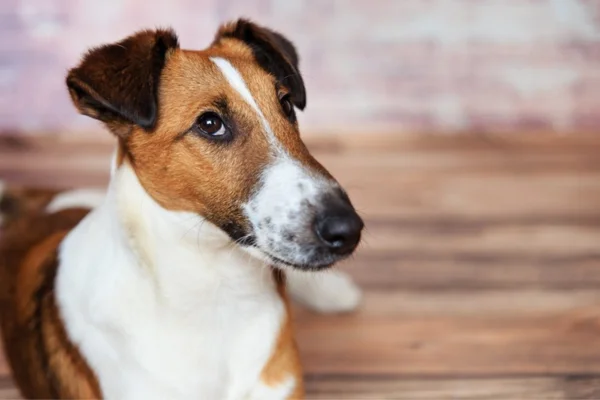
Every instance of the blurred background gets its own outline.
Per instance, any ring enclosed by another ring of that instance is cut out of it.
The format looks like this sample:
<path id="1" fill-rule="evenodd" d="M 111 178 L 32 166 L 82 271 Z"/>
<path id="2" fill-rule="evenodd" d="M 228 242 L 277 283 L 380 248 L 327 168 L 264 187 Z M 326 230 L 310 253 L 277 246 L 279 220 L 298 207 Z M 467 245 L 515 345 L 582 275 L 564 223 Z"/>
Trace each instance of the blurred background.
<path id="1" fill-rule="evenodd" d="M 301 67 L 309 95 L 307 112 L 300 116 L 304 132 L 333 132 L 418 131 L 450 133 L 469 131 L 577 131 L 597 129 L 600 125 L 600 43 L 600 2 L 596 0 L 290 0 L 189 0 L 167 1 L 120 0 L 2 0 L 0 9 L 0 128 L 11 131 L 94 130 L 99 126 L 90 120 L 76 115 L 68 99 L 62 77 L 88 47 L 118 40 L 138 29 L 159 26 L 173 26 L 178 33 L 183 47 L 201 49 L 210 43 L 219 24 L 243 15 L 291 36 L 302 57 Z"/>
<path id="2" fill-rule="evenodd" d="M 184 0 L 172 1 L 111 0 L 1 0 L 0 5 L 0 179 L 28 188 L 102 186 L 108 182 L 108 162 L 115 143 L 98 122 L 77 115 L 68 98 L 63 77 L 87 48 L 120 39 L 143 27 L 172 26 L 178 33 L 183 48 L 207 47 L 220 23 L 243 16 L 284 33 L 297 45 L 308 96 L 307 109 L 299 115 L 301 130 L 310 150 L 348 190 L 367 227 L 359 253 L 339 267 L 351 274 L 365 291 L 361 309 L 350 315 L 324 316 L 295 307 L 297 337 L 305 368 L 309 399 L 515 399 L 600 399 L 600 0 Z M 0 352 L 0 398 L 18 397 Z"/>

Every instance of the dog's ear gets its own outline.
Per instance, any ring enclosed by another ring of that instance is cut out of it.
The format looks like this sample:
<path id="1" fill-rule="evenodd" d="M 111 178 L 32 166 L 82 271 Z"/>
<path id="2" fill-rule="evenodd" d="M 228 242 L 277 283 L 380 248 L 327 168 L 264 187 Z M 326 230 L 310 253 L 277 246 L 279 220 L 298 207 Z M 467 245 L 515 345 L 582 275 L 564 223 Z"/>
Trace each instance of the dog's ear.
<path id="1" fill-rule="evenodd" d="M 104 122 L 119 136 L 119 127 L 137 125 L 149 131 L 155 126 L 158 110 L 158 87 L 161 73 L 170 50 L 178 48 L 178 40 L 173 30 L 145 30 L 137 33 L 119 42 L 91 49 L 83 58 L 80 65 L 70 70 L 66 79 L 68 89 L 74 104 L 81 114 L 86 115 Z"/>
<path id="2" fill-rule="evenodd" d="M 290 88 L 292 101 L 296 107 L 302 110 L 306 107 L 306 93 L 304 83 L 298 69 L 299 59 L 298 55 L 294 46 L 289 40 L 280 34 L 269 29 L 257 25 L 245 19 L 241 19 L 221 26 L 216 35 L 215 44 L 222 38 L 232 38 L 240 40 L 250 47 L 259 65 L 282 83 Z"/>

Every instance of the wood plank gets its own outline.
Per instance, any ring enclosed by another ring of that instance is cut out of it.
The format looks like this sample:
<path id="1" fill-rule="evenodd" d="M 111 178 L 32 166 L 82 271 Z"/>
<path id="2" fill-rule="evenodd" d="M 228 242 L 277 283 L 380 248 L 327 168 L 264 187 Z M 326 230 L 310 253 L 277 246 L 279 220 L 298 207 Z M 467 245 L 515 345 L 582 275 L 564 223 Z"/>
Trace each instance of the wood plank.
<path id="1" fill-rule="evenodd" d="M 350 260 L 340 264 L 338 268 L 349 272 L 366 288 L 393 290 L 411 289 L 422 290 L 520 288 L 575 289 L 580 288 L 600 288 L 600 252 L 585 254 L 560 255 L 500 253 L 481 253 L 476 250 L 465 252 L 414 252 L 409 250 L 403 251 L 362 251 Z"/>
<path id="2" fill-rule="evenodd" d="M 524 256 L 542 254 L 546 256 L 563 256 L 577 254 L 599 254 L 600 232 L 600 224 L 595 226 L 575 225 L 556 226 L 551 223 L 535 225 L 519 224 L 489 226 L 481 229 L 466 230 L 458 230 L 450 229 L 445 232 L 440 228 L 435 232 L 420 232 L 416 229 L 404 228 L 401 223 L 378 226 L 368 224 L 371 220 L 367 219 L 364 241 L 360 250 L 368 252 L 403 252 L 439 254 L 457 253 L 486 254 L 520 254 Z"/>
<path id="3" fill-rule="evenodd" d="M 397 400 L 439 400 L 450 399 L 473 400 L 526 400 L 530 399 L 549 400 L 596 400 L 600 398 L 600 378 L 593 376 L 540 377 L 522 378 L 517 377 L 507 378 L 483 379 L 462 378 L 452 379 L 408 379 L 397 377 L 385 377 L 381 378 L 365 376 L 349 375 L 345 376 L 319 376 L 307 378 L 307 390 L 309 394 L 308 399 L 321 400 L 343 399 L 348 400 L 380 400 L 384 399 Z"/>
<path id="4" fill-rule="evenodd" d="M 353 315 L 331 316 L 316 315 L 304 310 L 295 309 L 297 335 L 306 370 L 310 374 L 354 374 L 434 377 L 439 376 L 471 376 L 569 374 L 600 373 L 600 292 L 596 289 L 574 291 L 522 290 L 490 290 L 466 291 L 457 289 L 453 291 L 368 291 L 359 312 Z"/>
<path id="5" fill-rule="evenodd" d="M 364 242 L 356 256 L 339 266 L 352 272 L 363 284 L 391 288 L 409 287 L 414 284 L 423 287 L 491 287 L 517 285 L 564 288 L 581 286 L 590 287 L 600 280 L 600 222 L 598 217 L 578 218 L 566 218 L 554 217 L 547 220 L 521 220 L 517 218 L 494 221 L 460 218 L 449 220 L 431 218 L 422 222 L 416 219 L 377 221 L 367 220 L 367 230 Z"/>
<path id="6" fill-rule="evenodd" d="M 379 400 L 383 399 L 398 400 L 436 400 L 451 399 L 474 400 L 523 400 L 527 399 L 562 400 L 597 400 L 600 396 L 600 378 L 593 376 L 525 377 L 481 379 L 473 378 L 409 379 L 401 377 L 380 377 L 349 375 L 318 375 L 306 377 L 307 400 L 353 400 Z M 0 400 L 21 399 L 20 395 L 9 379 L 0 377 Z"/>
<path id="7" fill-rule="evenodd" d="M 579 174 L 576 178 L 571 176 L 556 176 L 550 173 L 545 176 L 516 175 L 509 172 L 492 177 L 487 176 L 442 174 L 425 176 L 418 174 L 400 174 L 390 170 L 381 170 L 374 168 L 369 170 L 339 172 L 333 171 L 347 187 L 357 208 L 367 217 L 384 217 L 392 215 L 400 217 L 415 216 L 428 217 L 432 216 L 491 217 L 509 216 L 514 217 L 543 217 L 554 214 L 580 216 L 597 215 L 600 202 L 600 172 L 587 172 Z"/>
<path id="8" fill-rule="evenodd" d="M 553 289 L 469 289 L 457 288 L 442 290 L 434 289 L 426 290 L 414 289 L 378 290 L 369 289 L 364 292 L 361 306 L 356 314 L 347 318 L 354 322 L 373 319 L 388 318 L 400 321 L 405 318 L 442 319 L 453 317 L 464 319 L 504 319 L 505 323 L 510 323 L 512 319 L 521 320 L 528 318 L 557 318 L 567 314 L 577 318 L 577 314 L 588 315 L 595 315 L 593 310 L 597 308 L 600 316 L 600 292 L 597 288 L 557 290 Z M 304 309 L 297 308 L 294 313 L 302 325 L 307 321 L 319 320 L 322 316 L 315 315 Z"/>
<path id="9" fill-rule="evenodd" d="M 600 378 L 584 376 L 550 377 L 478 379 L 410 379 L 391 377 L 339 376 L 331 376 L 308 376 L 306 380 L 307 399 L 322 400 L 340 399 L 373 400 L 389 399 L 400 400 L 435 400 L 450 399 L 477 400 L 481 399 L 494 400 L 554 399 L 559 400 L 597 400 L 600 396 Z M 20 399 L 19 394 L 10 380 L 0 377 L 0 399 Z"/>
<path id="10" fill-rule="evenodd" d="M 334 153 L 352 150 L 367 153 L 387 151 L 391 152 L 398 151 L 417 152 L 448 151 L 468 153 L 479 150 L 493 150 L 506 153 L 513 151 L 536 153 L 545 152 L 565 152 L 574 151 L 583 153 L 596 151 L 600 149 L 600 135 L 574 132 L 565 134 L 561 133 L 544 133 L 530 134 L 523 132 L 513 135 L 504 135 L 484 134 L 477 132 L 471 132 L 459 135 L 413 134 L 401 134 L 395 133 L 374 135 L 367 132 L 353 135 L 319 134 L 315 132 L 302 137 L 316 149 Z"/>
<path id="11" fill-rule="evenodd" d="M 366 169 L 379 168 L 388 169 L 393 168 L 400 173 L 416 172 L 420 174 L 440 173 L 451 174 L 472 174 L 477 175 L 483 173 L 493 176 L 500 173 L 511 172 L 515 174 L 572 173 L 591 170 L 596 172 L 600 167 L 600 162 L 594 153 L 580 152 L 567 153 L 504 153 L 492 150 L 472 152 L 467 154 L 455 151 L 439 152 L 424 152 L 411 153 L 401 150 L 394 152 L 385 150 L 379 153 L 365 154 L 355 151 L 334 154 L 323 152 L 313 152 L 314 156 L 330 168 L 340 170 Z"/>
<path id="12" fill-rule="evenodd" d="M 362 314 L 345 316 L 314 316 L 310 318 L 299 318 L 296 324 L 298 342 L 307 372 L 315 374 L 393 374 L 429 376 L 446 375 L 489 376 L 511 374 L 573 374 L 600 373 L 600 308 L 596 306 L 592 309 L 577 310 L 551 315 L 546 314 L 508 317 L 459 315 L 437 316 L 422 315 L 395 317 L 385 317 Z"/>

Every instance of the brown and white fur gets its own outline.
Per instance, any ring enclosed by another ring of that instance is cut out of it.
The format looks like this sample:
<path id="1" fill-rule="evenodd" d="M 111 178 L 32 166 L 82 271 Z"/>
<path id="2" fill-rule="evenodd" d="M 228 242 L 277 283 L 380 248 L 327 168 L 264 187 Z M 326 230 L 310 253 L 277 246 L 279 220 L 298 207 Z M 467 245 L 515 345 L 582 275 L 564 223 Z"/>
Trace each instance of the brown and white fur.
<path id="1" fill-rule="evenodd" d="M 306 99 L 295 50 L 287 38 L 242 19 L 221 27 L 212 45 L 204 51 L 180 50 L 176 36 L 169 30 L 141 31 L 121 42 L 92 49 L 68 75 L 66 82 L 75 105 L 82 114 L 101 120 L 119 140 L 107 194 L 82 190 L 55 195 L 8 189 L 1 204 L 6 218 L 0 249 L 1 320 L 5 347 L 17 384 L 27 398 L 186 399 L 286 399 L 303 397 L 302 372 L 293 334 L 285 279 L 294 298 L 320 311 L 344 311 L 355 307 L 360 293 L 346 275 L 299 271 L 324 269 L 355 251 L 363 225 L 346 195 L 329 173 L 310 155 L 299 136 L 294 107 L 304 109 Z"/>

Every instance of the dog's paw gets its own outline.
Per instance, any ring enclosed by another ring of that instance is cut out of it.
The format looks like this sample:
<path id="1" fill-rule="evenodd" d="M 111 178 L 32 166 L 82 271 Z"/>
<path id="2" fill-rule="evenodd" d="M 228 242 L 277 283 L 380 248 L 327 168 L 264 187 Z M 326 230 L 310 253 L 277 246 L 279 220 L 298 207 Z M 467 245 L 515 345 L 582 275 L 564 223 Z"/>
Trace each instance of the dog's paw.
<path id="1" fill-rule="evenodd" d="M 287 274 L 288 289 L 292 299 L 312 310 L 323 313 L 339 313 L 353 311 L 359 306 L 362 296 L 361 289 L 357 286 L 349 275 L 340 271 L 312 272 L 299 272 L 293 271 Z"/>

